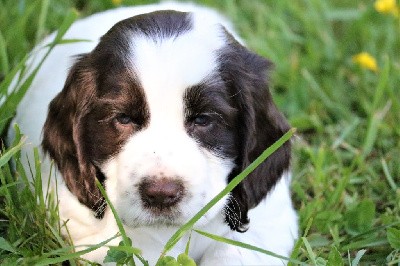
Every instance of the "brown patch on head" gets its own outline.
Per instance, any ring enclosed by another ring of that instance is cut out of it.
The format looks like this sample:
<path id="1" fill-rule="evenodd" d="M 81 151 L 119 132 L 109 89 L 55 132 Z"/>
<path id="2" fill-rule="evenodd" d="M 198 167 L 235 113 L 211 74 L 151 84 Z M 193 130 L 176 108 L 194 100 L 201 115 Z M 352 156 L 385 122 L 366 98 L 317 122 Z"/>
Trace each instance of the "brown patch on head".
<path id="1" fill-rule="evenodd" d="M 96 61 L 104 56 L 102 54 L 92 53 L 80 57 L 70 72 L 63 89 L 50 104 L 48 116 L 45 124 L 42 144 L 44 151 L 48 153 L 55 162 L 62 174 L 68 188 L 77 197 L 79 201 L 95 211 L 100 217 L 104 210 L 105 202 L 95 183 L 96 178 L 103 183 L 106 178 L 100 170 L 102 163 L 118 153 L 129 137 L 146 126 L 149 119 L 149 114 L 143 90 L 126 68 L 123 60 L 104 65 L 100 70 L 96 68 Z M 109 72 L 105 76 L 103 72 Z"/>

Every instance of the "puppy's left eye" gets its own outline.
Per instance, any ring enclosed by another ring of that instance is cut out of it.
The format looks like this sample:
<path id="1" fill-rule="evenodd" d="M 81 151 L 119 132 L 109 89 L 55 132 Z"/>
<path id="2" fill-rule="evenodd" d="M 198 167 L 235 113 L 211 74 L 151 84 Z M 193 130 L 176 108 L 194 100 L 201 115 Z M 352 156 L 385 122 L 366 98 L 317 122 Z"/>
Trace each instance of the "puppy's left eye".
<path id="1" fill-rule="evenodd" d="M 197 126 L 205 127 L 211 124 L 212 122 L 212 117 L 208 115 L 204 114 L 201 114 L 197 116 L 192 119 L 194 125 Z"/>
<path id="2" fill-rule="evenodd" d="M 116 117 L 116 121 L 120 124 L 125 125 L 132 123 L 133 121 L 131 117 L 125 114 L 120 114 Z"/>

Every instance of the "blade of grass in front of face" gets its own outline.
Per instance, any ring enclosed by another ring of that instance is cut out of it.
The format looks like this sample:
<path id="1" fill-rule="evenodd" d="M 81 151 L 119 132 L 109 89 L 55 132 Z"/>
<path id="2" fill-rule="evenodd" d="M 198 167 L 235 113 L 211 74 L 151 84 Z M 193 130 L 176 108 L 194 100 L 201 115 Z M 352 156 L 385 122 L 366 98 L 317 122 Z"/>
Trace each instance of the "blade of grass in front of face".
<path id="1" fill-rule="evenodd" d="M 117 213 L 113 205 L 110 201 L 108 197 L 106 192 L 100 182 L 96 179 L 96 184 L 106 201 L 114 216 L 114 218 L 116 222 L 120 233 L 122 237 L 123 242 L 125 246 L 130 246 L 131 244 L 131 240 L 127 237 L 126 232 L 123 226 L 122 222 Z M 133 258 L 132 256 L 131 263 L 131 264 L 135 265 Z"/>
<path id="2" fill-rule="evenodd" d="M 190 233 L 187 244 L 186 243 L 185 254 L 188 255 L 189 253 L 190 244 L 191 240 L 192 234 Z"/>
<path id="3" fill-rule="evenodd" d="M 129 254 L 137 254 L 141 253 L 141 250 L 137 248 L 127 245 L 123 246 L 118 246 L 108 245 L 106 246 L 112 248 L 116 250 L 125 252 Z"/>
<path id="4" fill-rule="evenodd" d="M 122 222 L 117 213 L 113 205 L 110 201 L 106 192 L 103 187 L 101 183 L 96 179 L 96 184 L 100 191 L 103 197 L 105 197 L 105 199 L 114 216 L 115 219 L 119 230 L 121 234 L 123 240 L 126 245 L 127 245 L 131 244 L 129 243 L 130 241 L 126 234 L 126 232 L 123 226 Z"/>
<path id="5" fill-rule="evenodd" d="M 295 129 L 291 129 L 286 133 L 277 141 L 272 145 L 265 150 L 261 155 L 237 176 L 219 193 L 209 202 L 184 225 L 180 227 L 168 241 L 164 247 L 164 249 L 160 258 L 166 254 L 193 226 L 203 215 L 207 212 L 220 200 L 231 191 L 248 175 L 265 160 L 274 152 L 293 136 Z"/>
<path id="6" fill-rule="evenodd" d="M 251 250 L 265 254 L 274 257 L 300 265 L 305 265 L 305 264 L 295 259 L 289 258 L 267 250 L 245 243 L 226 238 L 212 234 L 209 233 L 201 230 L 196 229 L 192 229 L 196 232 L 204 236 L 219 242 L 223 242 L 224 243 L 236 246 L 246 249 Z"/>
<path id="7" fill-rule="evenodd" d="M 100 182 L 96 179 L 96 184 L 107 203 L 112 212 L 120 233 L 122 237 L 123 243 L 125 246 L 130 247 L 132 246 L 132 242 L 130 238 L 127 236 L 122 222 L 115 209 L 113 205 L 109 199 L 106 192 Z M 126 253 L 128 254 L 132 254 L 136 256 L 144 265 L 147 265 L 147 261 L 138 253 Z M 129 259 L 128 265 L 135 265 L 135 263 L 133 258 L 132 255 L 130 261 Z"/>

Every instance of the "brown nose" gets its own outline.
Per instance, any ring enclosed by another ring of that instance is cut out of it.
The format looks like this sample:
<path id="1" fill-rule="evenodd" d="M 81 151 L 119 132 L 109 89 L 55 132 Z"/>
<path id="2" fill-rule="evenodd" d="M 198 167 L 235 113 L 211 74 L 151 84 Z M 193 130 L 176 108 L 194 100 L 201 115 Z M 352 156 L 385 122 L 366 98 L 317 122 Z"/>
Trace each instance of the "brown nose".
<path id="1" fill-rule="evenodd" d="M 181 200 L 184 192 L 184 188 L 181 182 L 173 179 L 163 178 L 156 178 L 152 179 L 144 179 L 139 186 L 139 190 L 142 200 L 147 207 L 165 208 L 173 206 Z"/>

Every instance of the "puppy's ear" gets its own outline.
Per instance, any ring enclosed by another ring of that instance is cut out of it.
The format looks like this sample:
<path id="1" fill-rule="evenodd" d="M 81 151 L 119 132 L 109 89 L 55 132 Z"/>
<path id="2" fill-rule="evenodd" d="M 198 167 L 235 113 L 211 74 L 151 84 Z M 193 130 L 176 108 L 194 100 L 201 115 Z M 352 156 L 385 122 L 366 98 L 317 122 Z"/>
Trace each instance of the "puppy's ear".
<path id="1" fill-rule="evenodd" d="M 238 120 L 238 140 L 240 152 L 236 162 L 237 168 L 230 174 L 230 180 L 242 171 L 264 151 L 288 131 L 290 127 L 284 116 L 278 110 L 274 103 L 267 84 L 267 73 L 272 64 L 267 60 L 251 52 L 231 38 L 227 38 L 231 41 L 221 54 L 221 72 L 225 81 L 235 98 L 239 115 Z M 247 230 L 249 225 L 248 212 L 263 200 L 281 177 L 283 173 L 289 169 L 290 161 L 290 142 L 287 142 L 281 147 L 240 183 L 231 193 L 229 201 L 226 207 L 226 220 L 232 229 L 242 233 Z"/>
<path id="2" fill-rule="evenodd" d="M 104 200 L 100 192 L 95 183 L 96 177 L 100 177 L 100 181 L 104 181 L 100 172 L 86 157 L 82 147 L 84 143 L 81 137 L 81 118 L 87 113 L 89 100 L 93 96 L 95 89 L 95 81 L 94 72 L 90 70 L 88 62 L 89 60 L 87 55 L 81 55 L 76 62 L 70 71 L 63 89 L 51 102 L 49 106 L 47 119 L 44 126 L 43 133 L 42 147 L 45 153 L 49 154 L 59 169 L 68 188 L 78 199 L 81 203 L 94 210 L 97 216 L 101 216 L 103 211 L 104 204 Z"/>

